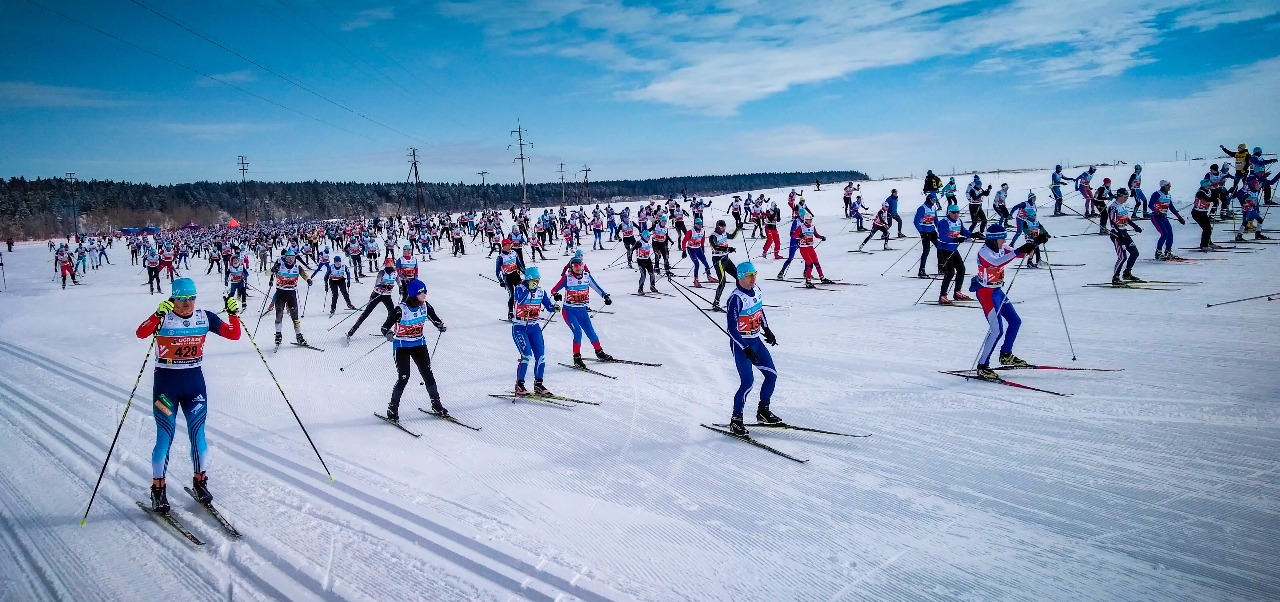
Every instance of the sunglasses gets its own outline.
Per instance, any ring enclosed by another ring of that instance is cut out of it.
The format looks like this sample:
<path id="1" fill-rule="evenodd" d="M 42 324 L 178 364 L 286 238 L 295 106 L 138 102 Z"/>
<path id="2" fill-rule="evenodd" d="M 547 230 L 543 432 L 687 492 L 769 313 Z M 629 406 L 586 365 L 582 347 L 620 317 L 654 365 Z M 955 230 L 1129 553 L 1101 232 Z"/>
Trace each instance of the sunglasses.
<path id="1" fill-rule="evenodd" d="M 171 297 L 175 301 L 183 302 L 184 301 L 193 301 L 196 299 L 196 295 L 176 295 Z"/>
<path id="2" fill-rule="evenodd" d="M 745 278 L 758 275 L 757 274 L 757 272 L 753 271 L 740 276 L 740 278 Z"/>

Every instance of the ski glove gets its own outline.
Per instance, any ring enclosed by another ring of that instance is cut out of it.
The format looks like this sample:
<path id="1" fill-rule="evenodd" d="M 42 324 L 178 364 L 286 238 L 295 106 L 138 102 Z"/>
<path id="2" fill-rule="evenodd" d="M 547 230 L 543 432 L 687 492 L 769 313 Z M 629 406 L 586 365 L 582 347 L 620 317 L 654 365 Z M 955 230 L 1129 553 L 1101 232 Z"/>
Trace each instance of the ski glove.
<path id="1" fill-rule="evenodd" d="M 603 298 L 604 300 L 605 305 L 611 305 L 612 301 L 610 296 L 606 294 Z"/>
<path id="2" fill-rule="evenodd" d="M 747 359 L 753 363 L 757 362 L 757 356 L 753 349 L 746 347 L 742 348 L 743 353 Z"/>
<path id="3" fill-rule="evenodd" d="M 558 304 L 553 304 L 552 309 L 552 313 L 558 312 L 561 310 L 561 306 Z"/>
<path id="4" fill-rule="evenodd" d="M 225 301 L 225 308 L 229 316 L 236 316 L 240 308 L 240 304 L 236 298 L 233 296 L 231 297 L 227 297 Z"/>
<path id="5" fill-rule="evenodd" d="M 162 318 L 174 309 L 174 303 L 169 299 L 165 299 L 159 303 L 156 311 L 154 315 L 157 317 Z"/>
<path id="6" fill-rule="evenodd" d="M 686 250 L 682 250 L 681 257 L 683 258 L 687 258 L 688 255 Z"/>
<path id="7" fill-rule="evenodd" d="M 765 328 L 763 333 L 765 342 L 769 345 L 776 346 L 777 344 L 776 338 L 770 329 Z"/>
<path id="8" fill-rule="evenodd" d="M 1143 231 L 1141 227 L 1135 224 L 1131 224 L 1135 230 L 1136 232 L 1140 233 Z"/>
<path id="9" fill-rule="evenodd" d="M 828 239 L 827 238 L 826 236 L 819 236 L 820 240 L 824 241 Z"/>
<path id="10" fill-rule="evenodd" d="M 434 323 L 440 333 L 444 333 L 447 329 L 445 325 L 441 322 L 437 323 Z"/>
<path id="11" fill-rule="evenodd" d="M 562 297 L 561 293 L 557 292 L 552 294 L 553 298 L 556 302 L 562 301 Z"/>
<path id="12" fill-rule="evenodd" d="M 1180 223 L 1181 224 L 1185 225 L 1185 219 L 1180 216 L 1179 215 L 1178 219 Z"/>

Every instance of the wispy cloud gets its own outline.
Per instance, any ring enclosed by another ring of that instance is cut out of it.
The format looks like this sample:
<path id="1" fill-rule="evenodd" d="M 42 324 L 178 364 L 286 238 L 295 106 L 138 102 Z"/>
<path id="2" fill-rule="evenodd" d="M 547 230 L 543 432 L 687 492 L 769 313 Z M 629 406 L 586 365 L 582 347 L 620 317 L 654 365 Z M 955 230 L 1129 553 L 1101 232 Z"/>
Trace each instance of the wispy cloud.
<path id="1" fill-rule="evenodd" d="M 516 4 L 502 0 L 448 1 L 438 5 L 444 15 L 481 24 L 490 40 L 515 52 L 551 54 L 596 62 L 610 70 L 640 77 L 639 82 L 620 94 L 623 98 L 676 105 L 718 115 L 732 114 L 742 105 L 797 86 L 833 80 L 868 69 L 906 65 L 946 56 L 974 56 L 977 69 L 1009 71 L 1056 85 L 1077 85 L 1102 77 L 1111 77 L 1154 60 L 1147 51 L 1160 41 L 1161 32 L 1179 29 L 1206 30 L 1277 14 L 1280 4 L 1233 0 L 1074 0 L 1068 9 L 1055 0 L 1014 0 L 1000 4 L 962 0 L 901 0 L 891 3 L 863 0 L 834 3 L 798 3 L 785 0 L 687 0 L 669 9 L 629 5 L 620 0 L 528 0 Z"/>
<path id="2" fill-rule="evenodd" d="M 246 69 L 224 73 L 212 74 L 212 77 L 227 83 L 236 84 L 252 82 L 258 79 L 257 75 L 252 69 L 246 68 Z M 195 81 L 196 85 L 202 87 L 215 87 L 223 84 L 210 78 L 202 77 Z"/>
<path id="3" fill-rule="evenodd" d="M 368 28 L 380 21 L 389 20 L 395 17 L 394 9 L 391 7 L 379 7 L 362 11 L 357 14 L 356 18 L 341 25 L 340 29 L 344 31 L 349 31 Z"/>
<path id="4" fill-rule="evenodd" d="M 111 108 L 137 105 L 137 101 L 120 98 L 113 94 L 105 91 L 86 88 L 47 85 L 29 82 L 0 82 L 0 107 L 63 108 Z"/>
<path id="5" fill-rule="evenodd" d="M 1262 115 L 1275 115 L 1280 109 L 1280 97 L 1274 93 L 1280 83 L 1280 55 L 1226 71 L 1203 87 L 1180 96 L 1140 101 L 1136 104 L 1134 114 L 1145 117 L 1131 122 L 1130 128 L 1140 130 L 1168 129 L 1169 124 L 1177 124 L 1180 135 L 1193 132 L 1209 135 L 1222 135 L 1235 132 L 1245 132 L 1253 139 L 1274 140 L 1280 133 L 1280 121 L 1258 117 Z M 1242 99 L 1246 99 L 1247 109 L 1241 105 Z"/>
<path id="6" fill-rule="evenodd" d="M 162 129 L 171 134 L 196 138 L 206 140 L 218 140 L 241 137 L 251 134 L 259 134 L 263 132 L 281 129 L 284 124 L 237 122 L 208 122 L 206 123 L 168 123 L 162 124 Z"/>

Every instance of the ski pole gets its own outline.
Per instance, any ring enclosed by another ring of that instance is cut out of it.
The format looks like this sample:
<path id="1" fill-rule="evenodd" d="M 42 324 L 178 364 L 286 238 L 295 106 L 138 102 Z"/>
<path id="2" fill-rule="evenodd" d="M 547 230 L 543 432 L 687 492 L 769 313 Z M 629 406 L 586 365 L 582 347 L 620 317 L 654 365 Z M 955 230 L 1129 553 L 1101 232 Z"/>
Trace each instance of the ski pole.
<path id="1" fill-rule="evenodd" d="M 669 281 L 676 286 L 676 290 L 681 293 L 682 296 L 695 307 L 695 309 L 710 321 L 735 344 L 744 349 L 746 349 L 732 337 L 725 328 L 718 323 L 695 303 L 682 289 L 687 289 L 683 284 L 673 282 L 669 277 Z"/>
<path id="2" fill-rule="evenodd" d="M 439 331 L 438 333 L 437 340 L 434 345 L 431 352 L 430 357 L 434 358 L 437 349 L 441 338 L 444 331 Z"/>
<path id="3" fill-rule="evenodd" d="M 351 362 L 344 366 L 340 367 L 340 371 L 345 371 L 345 367 L 350 367 L 356 363 L 360 360 L 369 355 L 386 343 L 391 339 L 386 339 L 368 351 Z"/>
<path id="4" fill-rule="evenodd" d="M 1223 302 L 1218 303 L 1206 304 L 1207 308 L 1221 305 L 1230 304 L 1251 300 L 1254 300 L 1264 298 L 1269 298 L 1280 296 L 1280 293 L 1270 293 L 1272 294 L 1261 295 Z"/>
<path id="5" fill-rule="evenodd" d="M 499 283 L 499 281 L 489 277 L 483 274 L 477 274 L 481 277 L 496 283 Z"/>
<path id="6" fill-rule="evenodd" d="M 919 244 L 922 239 L 918 239 L 916 243 L 915 243 L 910 247 L 894 262 L 884 271 L 879 275 L 883 276 L 912 251 L 917 244 Z"/>
<path id="7" fill-rule="evenodd" d="M 305 318 L 305 314 L 308 300 L 309 300 L 309 293 L 311 286 L 310 282 L 307 280 L 307 287 L 306 292 L 304 295 L 304 304 L 302 308 L 301 317 Z"/>
<path id="8" fill-rule="evenodd" d="M 256 343 L 253 336 L 249 333 L 249 340 L 263 363 L 272 379 L 301 429 L 323 467 L 331 482 L 335 479 L 333 476 L 302 422 L 295 409 L 287 397 L 282 387 Z"/>
<path id="9" fill-rule="evenodd" d="M 349 313 L 343 318 L 338 322 L 326 329 L 326 331 L 331 331 L 339 325 L 358 313 L 360 313 L 370 305 L 374 301 L 378 298 L 376 296 L 368 301 L 358 310 L 354 312 Z"/>
<path id="10" fill-rule="evenodd" d="M 1063 309 L 1059 293 L 1053 271 L 1052 263 L 1049 258 L 1047 247 L 1044 247 L 1045 263 L 1048 268 L 1059 308 L 1069 346 L 1072 353 L 1072 361 L 1076 361 L 1076 354 Z"/>
<path id="11" fill-rule="evenodd" d="M 86 526 L 87 518 L 105 473 L 108 464 L 124 424 L 134 396 L 149 361 L 156 342 L 156 337 L 153 332 L 147 352 L 124 409 L 119 421 L 118 426 L 99 475 L 79 526 Z M 158 325 L 155 333 L 159 331 Z"/>
<path id="12" fill-rule="evenodd" d="M 266 306 L 271 296 L 270 291 L 274 284 L 274 280 L 269 283 L 268 289 L 264 296 L 262 307 L 260 308 L 259 317 L 255 326 L 254 333 L 256 335 L 263 317 L 266 315 Z"/>

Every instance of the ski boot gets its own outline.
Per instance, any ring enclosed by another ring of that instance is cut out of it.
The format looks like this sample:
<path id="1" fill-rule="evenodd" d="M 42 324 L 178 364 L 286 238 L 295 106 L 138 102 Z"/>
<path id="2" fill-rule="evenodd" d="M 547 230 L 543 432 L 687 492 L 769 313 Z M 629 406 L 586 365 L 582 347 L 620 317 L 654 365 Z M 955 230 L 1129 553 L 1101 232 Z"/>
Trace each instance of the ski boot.
<path id="1" fill-rule="evenodd" d="M 731 417 L 729 428 L 730 433 L 736 436 L 743 437 L 749 436 L 749 432 L 743 422 L 743 418 L 740 414 L 736 414 Z"/>
<path id="2" fill-rule="evenodd" d="M 300 331 L 299 333 L 296 333 L 296 344 L 304 346 L 309 346 L 309 345 Z"/>
<path id="3" fill-rule="evenodd" d="M 785 277 L 785 271 L 780 271 L 777 275 L 776 279 L 779 280 L 783 280 Z"/>
<path id="4" fill-rule="evenodd" d="M 974 299 L 963 292 L 958 291 L 954 293 L 953 297 L 955 301 L 971 301 Z"/>
<path id="5" fill-rule="evenodd" d="M 644 287 L 638 287 L 637 292 L 637 294 L 641 296 L 645 296 L 645 292 L 643 288 Z"/>
<path id="6" fill-rule="evenodd" d="M 170 511 L 170 505 L 168 501 L 166 487 L 163 483 L 163 479 L 161 479 L 161 484 L 157 485 L 153 483 L 151 487 L 151 509 L 154 513 L 162 515 L 168 515 Z"/>
<path id="7" fill-rule="evenodd" d="M 1270 240 L 1270 237 L 1265 236 L 1261 232 L 1255 231 L 1254 238 L 1256 240 Z"/>
<path id="8" fill-rule="evenodd" d="M 509 312 L 506 320 L 510 322 L 514 320 L 514 314 L 513 312 Z"/>
<path id="9" fill-rule="evenodd" d="M 535 379 L 534 388 L 534 394 L 538 396 L 546 397 L 550 397 L 554 395 L 550 390 L 546 388 L 544 384 L 542 379 Z"/>
<path id="10" fill-rule="evenodd" d="M 856 251 L 859 252 L 863 252 L 864 247 L 865 245 L 864 244 L 860 244 Z"/>
<path id="11" fill-rule="evenodd" d="M 1237 233 L 1237 234 L 1233 240 L 1235 242 L 1245 242 L 1244 238 L 1242 233 Z"/>
<path id="12" fill-rule="evenodd" d="M 920 269 L 917 274 L 917 278 L 924 279 L 928 279 L 929 277 L 927 273 L 922 269 Z"/>
<path id="13" fill-rule="evenodd" d="M 572 365 L 577 368 L 588 369 L 583 360 L 581 353 L 574 353 L 573 358 Z"/>
<path id="14" fill-rule="evenodd" d="M 808 279 L 806 279 L 804 283 L 804 287 L 810 289 L 816 288 L 816 286 L 813 282 Z"/>
<path id="15" fill-rule="evenodd" d="M 783 420 L 779 417 L 771 412 L 768 405 L 764 404 L 760 404 L 758 407 L 756 417 L 757 422 L 763 424 L 783 424 Z"/>
<path id="16" fill-rule="evenodd" d="M 713 304 L 709 311 L 724 313 L 725 309 L 718 302 L 713 302 Z"/>
<path id="17" fill-rule="evenodd" d="M 358 308 L 350 304 L 348 304 L 347 307 L 348 310 L 357 310 Z"/>
<path id="18" fill-rule="evenodd" d="M 525 397 L 530 395 L 530 393 L 527 389 L 523 380 L 517 380 L 515 384 L 514 391 L 514 395 L 520 397 Z"/>
<path id="19" fill-rule="evenodd" d="M 834 284 L 834 281 L 830 279 L 824 277 L 820 277 L 820 283 L 825 284 Z"/>
<path id="20" fill-rule="evenodd" d="M 1002 353 L 999 357 L 1000 364 L 1007 367 L 1023 368 L 1028 367 L 1031 365 L 1011 353 Z"/>
<path id="21" fill-rule="evenodd" d="M 1114 286 L 1121 286 L 1125 284 L 1124 280 L 1122 280 L 1120 276 L 1117 275 L 1112 277 L 1111 284 Z"/>
<path id="22" fill-rule="evenodd" d="M 897 234 L 897 238 L 906 238 L 906 235 L 901 232 L 898 232 Z"/>
<path id="23" fill-rule="evenodd" d="M 1001 380 L 1000 376 L 986 364 L 979 364 L 977 367 L 976 373 L 978 377 L 987 380 Z"/>
<path id="24" fill-rule="evenodd" d="M 1125 271 L 1122 276 L 1125 281 L 1130 282 L 1143 282 L 1145 281 L 1135 276 L 1129 271 Z"/>
<path id="25" fill-rule="evenodd" d="M 649 292 L 654 293 L 658 293 L 660 294 L 659 290 L 654 285 L 650 285 Z"/>
<path id="26" fill-rule="evenodd" d="M 275 332 L 274 343 L 277 348 L 281 345 L 282 341 L 282 333 L 278 332 L 276 334 Z"/>
<path id="27" fill-rule="evenodd" d="M 207 473 L 203 472 L 194 473 L 192 489 L 194 498 L 201 504 L 208 504 L 212 502 L 213 498 L 207 487 Z"/>
<path id="28" fill-rule="evenodd" d="M 600 361 L 604 362 L 608 362 L 615 361 L 614 357 L 607 353 L 602 349 L 596 349 L 595 352 L 596 358 Z"/>
<path id="29" fill-rule="evenodd" d="M 387 420 L 393 422 L 398 422 L 399 418 L 397 406 L 389 405 L 386 411 L 385 415 Z"/>
<path id="30" fill-rule="evenodd" d="M 448 416 L 448 411 L 442 404 L 439 399 L 432 399 L 431 408 L 432 413 L 434 413 L 440 416 Z"/>
<path id="31" fill-rule="evenodd" d="M 939 296 L 938 301 L 938 305 L 952 305 L 953 301 L 946 295 L 944 294 Z"/>
<path id="32" fill-rule="evenodd" d="M 699 280 L 695 277 L 692 287 L 695 288 L 703 288 Z"/>

